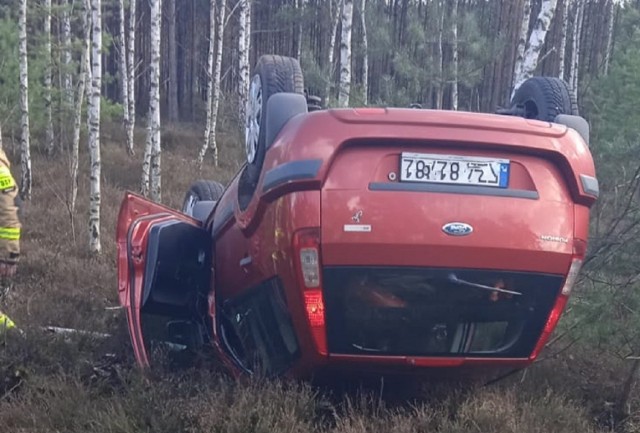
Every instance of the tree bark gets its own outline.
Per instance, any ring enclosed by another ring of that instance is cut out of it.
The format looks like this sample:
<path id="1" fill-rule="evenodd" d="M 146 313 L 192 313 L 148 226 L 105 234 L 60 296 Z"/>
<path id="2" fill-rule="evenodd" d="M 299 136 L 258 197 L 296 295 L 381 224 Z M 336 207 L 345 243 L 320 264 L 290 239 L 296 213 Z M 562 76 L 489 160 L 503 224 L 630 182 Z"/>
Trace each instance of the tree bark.
<path id="1" fill-rule="evenodd" d="M 198 164 L 201 166 L 207 150 L 211 144 L 211 128 L 213 116 L 213 89 L 214 85 L 213 81 L 214 73 L 215 27 L 216 0 L 210 0 L 210 15 L 209 38 L 209 44 L 207 60 L 207 80 L 206 111 L 206 119 L 204 135 L 204 141 L 198 157 Z"/>
<path id="2" fill-rule="evenodd" d="M 45 147 L 47 155 L 52 155 L 55 149 L 54 142 L 53 117 L 52 112 L 52 54 L 51 31 L 51 0 L 44 0 L 44 23 L 45 45 L 45 60 L 44 83 L 44 98 L 46 122 L 45 139 Z"/>
<path id="3" fill-rule="evenodd" d="M 443 102 L 444 86 L 445 82 L 444 75 L 444 62 L 443 39 L 444 28 L 445 4 L 445 0 L 439 0 L 438 3 L 439 10 L 438 25 L 438 34 L 437 51 L 436 66 L 437 70 L 436 93 L 436 109 L 441 109 Z"/>
<path id="4" fill-rule="evenodd" d="M 62 65 L 63 63 L 62 74 L 63 88 L 68 109 L 73 106 L 74 96 L 72 75 L 70 70 L 72 57 L 71 48 L 71 30 L 70 7 L 68 0 L 64 0 L 62 11 L 62 31 L 61 33 L 63 49 L 62 56 Z"/>
<path id="5" fill-rule="evenodd" d="M 249 0 L 240 0 L 238 32 L 238 69 L 239 73 L 238 90 L 238 101 L 239 105 L 238 110 L 240 123 L 244 125 L 246 113 L 245 113 L 249 89 L 249 53 L 250 47 L 246 43 L 250 40 L 247 36 L 247 16 L 249 9 Z"/>
<path id="6" fill-rule="evenodd" d="M 603 72 L 605 76 L 608 75 L 610 61 L 612 53 L 614 30 L 615 15 L 616 9 L 616 5 L 613 0 L 609 0 L 609 12 L 607 32 L 607 44 L 605 49 L 604 64 L 604 68 Z"/>
<path id="7" fill-rule="evenodd" d="M 459 61 L 458 56 L 458 0 L 453 0 L 451 17 L 452 45 L 452 58 L 453 78 L 451 94 L 451 108 L 454 110 L 458 110 L 458 66 Z"/>
<path id="8" fill-rule="evenodd" d="M 150 4 L 151 8 L 150 19 L 151 56 L 149 80 L 150 85 L 149 96 L 149 106 L 147 144 L 146 148 L 150 150 L 149 157 L 150 170 L 149 183 L 150 198 L 154 201 L 161 202 L 161 158 L 160 103 L 160 67 L 161 55 L 160 51 L 161 39 L 162 9 L 162 0 L 151 0 Z"/>
<path id="9" fill-rule="evenodd" d="M 29 102 L 28 67 L 27 34 L 26 16 L 27 14 L 27 0 L 20 0 L 19 7 L 19 39 L 20 99 L 21 121 L 21 177 L 20 196 L 25 200 L 30 200 L 32 181 L 30 147 Z"/>
<path id="10" fill-rule="evenodd" d="M 94 254 L 101 252 L 100 224 L 101 188 L 100 182 L 101 176 L 100 135 L 102 67 L 102 23 L 101 0 L 91 0 L 92 20 L 92 62 L 91 85 L 91 101 L 89 107 L 89 140 L 90 174 L 89 219 L 89 251 Z"/>
<path id="11" fill-rule="evenodd" d="M 247 56 L 249 68 L 249 75 L 250 73 L 250 67 L 252 60 L 251 51 L 253 47 L 251 35 L 252 19 L 252 8 L 253 8 L 252 4 L 253 0 L 247 0 L 246 8 L 247 6 L 246 15 L 246 33 L 245 31 L 246 40 L 245 44 L 247 49 Z M 248 88 L 249 84 L 247 84 L 247 95 L 248 93 Z"/>
<path id="12" fill-rule="evenodd" d="M 543 0 L 536 22 L 528 41 L 527 46 L 523 55 L 523 60 L 520 69 L 515 73 L 513 90 L 511 98 L 518 87 L 527 79 L 531 77 L 537 66 L 541 49 L 544 45 L 545 39 L 555 12 L 557 0 Z"/>
<path id="13" fill-rule="evenodd" d="M 531 0 L 524 0 L 523 8 L 523 12 L 519 36 L 516 51 L 516 61 L 514 67 L 514 87 L 519 77 L 522 73 L 525 51 L 529 34 L 529 30 L 531 11 Z"/>
<path id="14" fill-rule="evenodd" d="M 127 50 L 125 26 L 125 4 L 124 0 L 119 0 L 119 45 L 118 58 L 119 62 L 118 67 L 120 78 L 121 101 L 123 106 L 123 122 L 126 132 L 130 123 L 129 112 L 128 72 L 127 63 Z M 133 148 L 128 147 L 130 143 L 127 142 L 127 151 L 129 155 L 133 155 Z"/>
<path id="15" fill-rule="evenodd" d="M 91 33 L 91 8 L 88 0 L 84 0 L 84 9 L 81 20 L 82 24 L 83 46 L 81 55 L 80 70 L 77 92 L 75 98 L 74 105 L 73 132 L 70 162 L 70 176 L 69 211 L 74 216 L 77 198 L 78 184 L 79 152 L 80 135 L 82 118 L 82 109 L 83 101 L 87 79 L 90 75 Z"/>
<path id="16" fill-rule="evenodd" d="M 209 144 L 212 148 L 213 154 L 214 164 L 217 168 L 219 161 L 218 148 L 216 138 L 217 119 L 220 99 L 221 83 L 221 74 L 224 34 L 224 26 L 226 11 L 226 0 L 221 0 L 218 12 L 218 16 L 216 40 L 216 49 L 215 72 L 213 78 L 213 89 L 211 115 L 209 131 Z M 198 157 L 198 165 L 202 166 L 207 149 L 208 148 L 203 146 Z"/>
<path id="17" fill-rule="evenodd" d="M 136 23 L 137 18 L 136 13 L 136 4 L 137 0 L 129 0 L 129 13 L 127 51 L 127 83 L 128 97 L 127 101 L 128 123 L 125 125 L 126 129 L 126 144 L 127 150 L 130 155 L 134 155 L 134 133 L 136 117 L 135 77 L 136 73 L 135 54 L 135 45 Z"/>
<path id="18" fill-rule="evenodd" d="M 566 47 L 568 28 L 568 22 L 570 7 L 573 0 L 564 0 L 563 8 L 563 12 L 561 32 L 561 39 L 559 51 L 559 78 L 565 79 L 565 63 Z"/>
<path id="19" fill-rule="evenodd" d="M 342 28 L 340 50 L 340 82 L 338 100 L 339 107 L 348 107 L 350 102 L 351 82 L 351 54 L 352 52 L 351 43 L 353 16 L 353 0 L 343 0 L 342 15 Z"/>
<path id="20" fill-rule="evenodd" d="M 327 106 L 331 95 L 331 90 L 335 83 L 334 53 L 335 49 L 335 43 L 337 35 L 337 31 L 340 21 L 342 5 L 344 0 L 340 0 L 336 5 L 332 18 L 331 37 L 330 35 L 328 54 L 328 62 L 327 60 L 328 70 L 325 97 L 325 103 Z M 330 0 L 329 5 L 333 5 L 333 0 Z"/>
<path id="21" fill-rule="evenodd" d="M 361 18 L 362 36 L 363 61 L 362 74 L 363 100 L 364 105 L 368 105 L 368 92 L 369 88 L 368 79 L 369 64 L 368 49 L 368 41 L 366 21 L 366 0 L 362 0 L 361 3 L 360 14 Z"/>
<path id="22" fill-rule="evenodd" d="M 572 52 L 570 69 L 569 74 L 569 85 L 576 97 L 578 93 L 579 67 L 581 43 L 582 24 L 584 11 L 584 1 L 577 1 L 574 21 L 573 31 Z"/>
<path id="23" fill-rule="evenodd" d="M 168 98 L 168 120 L 175 123 L 179 119 L 178 96 L 178 85 L 177 72 L 178 64 L 176 56 L 176 0 L 168 0 L 168 15 L 167 19 L 168 23 L 167 29 L 168 49 L 168 65 L 169 69 Z"/>

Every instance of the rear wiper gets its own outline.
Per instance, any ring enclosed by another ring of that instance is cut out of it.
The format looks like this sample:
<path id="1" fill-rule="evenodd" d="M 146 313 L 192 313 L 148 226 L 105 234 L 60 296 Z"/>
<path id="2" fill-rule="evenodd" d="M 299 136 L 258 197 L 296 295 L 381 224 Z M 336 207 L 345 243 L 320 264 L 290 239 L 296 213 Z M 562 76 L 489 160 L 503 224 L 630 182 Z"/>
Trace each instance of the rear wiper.
<path id="1" fill-rule="evenodd" d="M 505 289 L 493 287 L 476 283 L 475 283 L 460 279 L 453 273 L 449 273 L 448 280 L 453 283 L 486 290 L 493 291 L 515 295 L 522 295 L 522 293 Z"/>

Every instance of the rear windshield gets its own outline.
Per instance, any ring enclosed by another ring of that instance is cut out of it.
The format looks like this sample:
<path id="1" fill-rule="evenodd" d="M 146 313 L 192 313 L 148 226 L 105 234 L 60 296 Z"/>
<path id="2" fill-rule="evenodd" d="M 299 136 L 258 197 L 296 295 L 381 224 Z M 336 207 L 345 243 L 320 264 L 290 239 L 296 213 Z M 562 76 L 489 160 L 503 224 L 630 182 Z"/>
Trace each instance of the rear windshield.
<path id="1" fill-rule="evenodd" d="M 538 339 L 563 281 L 563 276 L 495 271 L 481 271 L 453 269 L 333 267 L 324 269 L 324 284 L 329 352 L 343 354 L 435 356 L 523 357 L 529 356 Z"/>

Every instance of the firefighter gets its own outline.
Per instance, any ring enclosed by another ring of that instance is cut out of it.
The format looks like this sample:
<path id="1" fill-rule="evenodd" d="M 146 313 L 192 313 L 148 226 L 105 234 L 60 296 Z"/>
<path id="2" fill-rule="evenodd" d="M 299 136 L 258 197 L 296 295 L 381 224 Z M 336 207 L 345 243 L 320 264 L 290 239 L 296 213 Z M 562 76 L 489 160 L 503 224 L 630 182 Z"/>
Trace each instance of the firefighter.
<path id="1" fill-rule="evenodd" d="M 15 275 L 20 256 L 20 243 L 21 225 L 19 219 L 17 202 L 18 192 L 17 185 L 10 171 L 10 163 L 3 149 L 0 146 L 0 269 L 1 295 L 5 294 L 10 283 L 10 279 Z M 7 315 L 0 311 L 0 335 L 7 329 L 15 328 L 15 324 Z"/>

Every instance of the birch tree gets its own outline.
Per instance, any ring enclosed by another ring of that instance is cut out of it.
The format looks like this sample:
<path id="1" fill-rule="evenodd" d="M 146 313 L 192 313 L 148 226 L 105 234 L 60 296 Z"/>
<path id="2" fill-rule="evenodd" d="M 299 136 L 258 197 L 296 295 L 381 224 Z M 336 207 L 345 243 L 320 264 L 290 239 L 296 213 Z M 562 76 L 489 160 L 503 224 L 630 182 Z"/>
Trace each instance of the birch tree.
<path id="1" fill-rule="evenodd" d="M 362 38 L 363 59 L 362 74 L 363 98 L 364 105 L 368 105 L 368 92 L 369 88 L 368 81 L 369 61 L 368 56 L 368 41 L 366 21 L 366 0 L 362 0 L 360 10 Z"/>
<path id="2" fill-rule="evenodd" d="M 245 36 L 246 40 L 245 44 L 247 52 L 247 64 L 250 68 L 251 61 L 250 57 L 252 45 L 251 33 L 252 19 L 252 4 L 253 0 L 246 0 L 246 27 Z M 247 96 L 249 91 L 249 80 L 247 80 Z M 248 70 L 249 74 L 250 74 L 250 69 Z"/>
<path id="3" fill-rule="evenodd" d="M 458 110 L 458 69 L 459 63 L 458 54 L 458 0 L 453 0 L 451 16 L 452 47 L 452 58 L 453 78 L 451 94 L 451 108 L 454 110 Z"/>
<path id="4" fill-rule="evenodd" d="M 609 11 L 607 31 L 607 44 L 605 50 L 603 72 L 604 75 L 608 75 L 609 66 L 613 44 L 614 28 L 616 6 L 614 0 L 609 0 Z"/>
<path id="5" fill-rule="evenodd" d="M 78 85 L 75 97 L 74 106 L 73 131 L 70 168 L 70 183 L 69 206 L 70 214 L 74 215 L 77 197 L 78 186 L 79 148 L 82 113 L 83 98 L 87 81 L 91 76 L 90 64 L 91 44 L 91 6 L 88 0 L 84 0 L 84 11 L 81 20 L 83 40 L 82 41 L 83 45 L 81 54 L 80 69 L 80 73 L 78 79 Z"/>
<path id="6" fill-rule="evenodd" d="M 215 36 L 216 41 L 215 64 L 215 73 L 209 69 L 211 79 L 209 84 L 208 95 L 213 87 L 211 98 L 207 103 L 212 105 L 206 109 L 211 111 L 207 115 L 208 125 L 205 132 L 205 142 L 200 151 L 198 158 L 198 163 L 201 168 L 207 149 L 211 146 L 213 153 L 214 165 L 218 167 L 218 148 L 216 140 L 216 136 L 217 118 L 220 98 L 221 78 L 221 73 L 224 33 L 224 26 L 226 7 L 226 0 L 221 0 L 218 12 L 217 31 Z M 211 0 L 211 7 L 215 8 L 215 0 Z M 211 24 L 210 31 L 215 29 L 214 24 Z M 214 32 L 210 36 L 210 42 L 214 37 Z M 215 22 L 213 14 L 210 18 Z M 212 43 L 208 47 L 212 50 Z M 210 52 L 209 57 L 212 57 Z"/>
<path id="7" fill-rule="evenodd" d="M 92 18 L 91 22 L 92 30 L 91 81 L 91 94 L 88 117 L 89 129 L 90 186 L 89 207 L 89 248 L 91 253 L 96 254 L 101 252 L 100 224 L 101 188 L 100 182 L 101 176 L 100 133 L 101 101 L 102 69 L 102 21 L 101 0 L 91 0 Z"/>
<path id="8" fill-rule="evenodd" d="M 249 75 L 249 47 L 247 43 L 250 40 L 247 36 L 247 26 L 248 12 L 250 7 L 248 0 L 240 0 L 239 20 L 238 31 L 238 61 L 239 79 L 238 86 L 239 116 L 242 123 L 245 123 L 246 111 L 245 113 L 250 83 Z M 211 64 L 214 62 L 211 56 Z M 208 64 L 208 68 L 211 66 Z"/>
<path id="9" fill-rule="evenodd" d="M 584 1 L 577 1 L 575 7 L 576 9 L 574 19 L 571 62 L 569 74 L 569 85 L 575 95 L 579 94 L 578 93 L 579 65 L 580 58 L 582 26 L 584 10 Z"/>
<path id="10" fill-rule="evenodd" d="M 557 0 L 543 0 L 540 11 L 537 18 L 523 55 L 523 60 L 520 69 L 514 73 L 514 83 L 512 97 L 518 87 L 527 79 L 531 77 L 537 66 L 541 49 L 544 45 L 545 39 L 555 12 L 557 4 Z"/>
<path id="11" fill-rule="evenodd" d="M 74 97 L 74 92 L 72 86 L 72 75 L 70 70 L 72 57 L 71 50 L 71 30 L 70 5 L 67 0 L 64 0 L 63 3 L 61 23 L 62 58 L 62 85 L 65 97 L 65 101 L 69 108 L 73 105 Z"/>
<path id="12" fill-rule="evenodd" d="M 561 32 L 561 39 L 559 51 L 559 78 L 564 80 L 565 76 L 565 62 L 566 48 L 568 29 L 568 22 L 570 7 L 573 0 L 564 0 L 563 7 L 563 12 Z"/>
<path id="13" fill-rule="evenodd" d="M 134 155 L 134 132 L 136 115 L 135 98 L 135 77 L 136 73 L 135 54 L 135 45 L 136 23 L 137 19 L 136 12 L 136 6 L 137 0 L 129 0 L 129 13 L 127 49 L 127 64 L 126 68 L 127 72 L 128 110 L 127 108 L 128 123 L 125 125 L 126 129 L 126 144 L 129 155 Z"/>
<path id="14" fill-rule="evenodd" d="M 210 146 L 211 141 L 211 127 L 213 116 L 213 105 L 212 101 L 213 97 L 213 84 L 214 68 L 215 46 L 215 13 L 216 9 L 215 0 L 210 0 L 209 38 L 208 54 L 207 59 L 207 74 L 208 78 L 207 83 L 206 108 L 206 119 L 203 144 L 198 157 L 198 163 L 201 167 L 207 150 Z"/>
<path id="15" fill-rule="evenodd" d="M 20 100 L 21 122 L 21 177 L 20 196 L 25 200 L 30 200 L 31 196 L 32 178 L 30 148 L 29 101 L 28 70 L 27 31 L 26 14 L 27 16 L 27 0 L 20 0 L 19 7 L 19 60 Z"/>
<path id="16" fill-rule="evenodd" d="M 344 0 L 340 0 L 335 6 L 333 10 L 331 32 L 329 43 L 328 56 L 327 64 L 329 69 L 325 93 L 327 102 L 328 102 L 334 82 L 335 75 L 334 74 L 334 59 L 335 43 L 337 35 L 337 31 L 340 20 L 342 7 Z M 333 0 L 329 0 L 329 4 L 330 10 L 333 3 Z"/>
<path id="17" fill-rule="evenodd" d="M 524 0 L 523 7 L 523 12 L 521 24 L 518 41 L 516 49 L 516 58 L 514 66 L 514 87 L 518 78 L 522 74 L 522 70 L 524 59 L 524 55 L 529 32 L 530 19 L 531 13 L 531 0 Z"/>
<path id="18" fill-rule="evenodd" d="M 44 0 L 44 22 L 45 50 L 44 97 L 46 122 L 45 143 L 45 147 L 47 154 L 52 155 L 55 149 L 54 142 L 53 120 L 52 111 L 52 68 L 51 23 L 51 0 Z"/>
<path id="19" fill-rule="evenodd" d="M 437 50 L 436 67 L 437 71 L 436 92 L 436 109 L 441 109 L 443 102 L 444 85 L 445 81 L 444 76 L 444 54 L 443 39 L 444 27 L 445 5 L 446 4 L 445 0 L 438 0 L 439 13 L 438 20 L 438 33 Z"/>
<path id="20" fill-rule="evenodd" d="M 129 103 L 128 80 L 127 57 L 127 50 L 125 26 L 125 0 L 118 0 L 119 20 L 119 40 L 118 63 L 118 70 L 120 75 L 120 79 L 119 83 L 121 92 L 121 100 L 123 108 L 123 123 L 126 131 L 130 122 L 129 117 Z M 129 143 L 127 141 L 127 151 L 129 155 L 133 155 L 133 149 L 129 147 Z"/>
<path id="21" fill-rule="evenodd" d="M 348 107 L 349 103 L 351 87 L 351 40 L 353 17 L 353 0 L 343 0 L 342 11 L 342 28 L 340 50 L 340 80 L 338 100 L 339 107 Z"/>
<path id="22" fill-rule="evenodd" d="M 296 11 L 298 18 L 298 24 L 296 28 L 296 36 L 295 43 L 296 41 L 295 54 L 295 58 L 300 60 L 301 56 L 302 44 L 302 36 L 303 32 L 302 23 L 303 22 L 302 17 L 304 9 L 304 0 L 294 0 L 294 7 Z"/>
<path id="23" fill-rule="evenodd" d="M 143 196 L 149 195 L 152 200 L 159 202 L 161 199 L 161 165 L 160 120 L 160 94 L 159 90 L 160 68 L 160 56 L 162 8 L 161 0 L 151 0 L 150 3 L 151 8 L 150 19 L 151 58 L 149 70 L 149 81 L 150 85 L 148 122 L 146 143 L 143 164 L 141 188 Z"/>

